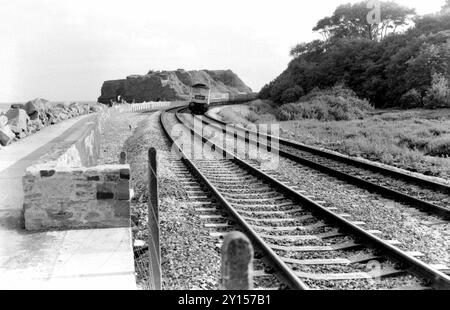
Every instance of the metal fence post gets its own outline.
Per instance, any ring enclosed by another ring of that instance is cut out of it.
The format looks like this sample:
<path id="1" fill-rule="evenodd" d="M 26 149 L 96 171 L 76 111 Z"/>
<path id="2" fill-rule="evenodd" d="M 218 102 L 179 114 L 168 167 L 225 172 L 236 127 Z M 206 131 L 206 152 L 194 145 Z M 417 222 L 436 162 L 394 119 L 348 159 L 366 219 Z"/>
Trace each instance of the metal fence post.
<path id="1" fill-rule="evenodd" d="M 148 160 L 149 166 L 148 171 L 149 187 L 148 214 L 149 236 L 149 271 L 150 275 L 149 284 L 150 289 L 157 290 L 161 290 L 161 266 L 160 249 L 159 226 L 158 192 L 157 167 L 157 152 L 155 148 L 150 148 L 148 152 Z"/>
<path id="2" fill-rule="evenodd" d="M 226 290 L 253 290 L 253 247 L 249 239 L 242 232 L 231 232 L 225 236 L 221 251 L 222 255 L 221 270 L 222 284 L 222 288 Z"/>

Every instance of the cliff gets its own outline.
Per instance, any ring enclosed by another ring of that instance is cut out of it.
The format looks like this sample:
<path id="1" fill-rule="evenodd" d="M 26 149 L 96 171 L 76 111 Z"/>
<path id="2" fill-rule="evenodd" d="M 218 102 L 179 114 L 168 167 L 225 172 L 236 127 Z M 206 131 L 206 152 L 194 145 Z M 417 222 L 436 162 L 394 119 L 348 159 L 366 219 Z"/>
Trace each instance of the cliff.
<path id="1" fill-rule="evenodd" d="M 237 75 L 230 70 L 212 70 L 186 71 L 182 69 L 174 71 L 151 71 L 145 75 L 133 75 L 129 76 L 125 79 L 104 81 L 101 91 L 101 95 L 97 100 L 102 103 L 108 103 L 112 100 L 116 100 L 119 95 L 128 102 L 134 102 L 138 103 L 142 102 L 163 100 L 167 101 L 178 100 L 186 100 L 189 95 L 189 87 L 196 83 L 203 83 L 209 85 L 214 93 L 248 93 L 252 91 Z"/>

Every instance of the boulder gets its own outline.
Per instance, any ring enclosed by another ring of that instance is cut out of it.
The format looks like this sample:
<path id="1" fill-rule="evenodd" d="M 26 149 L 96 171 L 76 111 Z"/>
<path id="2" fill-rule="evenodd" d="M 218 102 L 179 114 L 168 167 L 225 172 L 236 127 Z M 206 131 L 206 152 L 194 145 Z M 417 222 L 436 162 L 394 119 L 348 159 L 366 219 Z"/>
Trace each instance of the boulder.
<path id="1" fill-rule="evenodd" d="M 25 132 L 15 133 L 17 139 L 21 139 L 25 138 L 28 134 L 27 134 L 28 132 L 29 131 Z"/>
<path id="2" fill-rule="evenodd" d="M 68 105 L 64 103 L 58 103 L 53 107 L 62 109 L 66 110 L 68 107 Z"/>
<path id="3" fill-rule="evenodd" d="M 38 98 L 28 102 L 24 105 L 24 108 L 27 114 L 32 120 L 36 119 L 47 110 L 49 106 L 49 102 L 48 101 L 43 99 Z"/>
<path id="4" fill-rule="evenodd" d="M 8 121 L 8 120 L 7 116 L 3 115 L 0 115 L 0 128 L 1 128 L 7 125 Z"/>
<path id="5" fill-rule="evenodd" d="M 20 135 L 25 132 L 25 134 L 28 130 L 28 124 L 30 120 L 28 116 L 25 111 L 26 110 L 16 108 L 14 109 L 11 108 L 7 113 L 6 115 L 8 118 L 8 124 L 10 128 L 16 135 Z"/>
<path id="6" fill-rule="evenodd" d="M 97 105 L 90 105 L 89 108 L 89 112 L 87 113 L 94 112 L 94 113 L 100 111 L 100 107 Z"/>
<path id="7" fill-rule="evenodd" d="M 58 120 L 55 114 L 55 112 L 54 110 L 50 110 L 46 112 L 46 117 L 44 119 L 44 125 L 51 125 L 56 124 Z"/>
<path id="8" fill-rule="evenodd" d="M 70 119 L 71 118 L 77 116 L 78 112 L 78 110 L 74 107 L 69 107 L 68 115 Z"/>
<path id="9" fill-rule="evenodd" d="M 10 125 L 7 125 L 3 127 L 0 127 L 0 144 L 4 146 L 5 146 L 11 143 L 15 137 L 15 135 L 11 130 L 9 126 Z"/>
<path id="10" fill-rule="evenodd" d="M 74 112 L 75 110 L 75 112 L 77 116 L 80 115 L 85 114 L 83 113 L 84 111 L 83 104 L 74 102 L 74 103 L 71 104 L 70 107 Z"/>
<path id="11" fill-rule="evenodd" d="M 44 129 L 44 125 L 40 119 L 34 119 L 36 120 L 31 120 L 29 124 L 29 130 L 32 132 L 40 131 L 43 127 Z"/>
<path id="12" fill-rule="evenodd" d="M 68 119 L 68 115 L 67 117 L 68 112 L 67 107 L 63 108 L 57 106 L 50 111 L 48 112 L 53 116 L 53 120 L 56 122 L 60 122 L 59 121 Z"/>
<path id="13" fill-rule="evenodd" d="M 12 104 L 11 107 L 12 109 L 16 109 L 16 108 L 20 109 L 24 109 L 24 104 L 18 103 L 14 104 Z"/>

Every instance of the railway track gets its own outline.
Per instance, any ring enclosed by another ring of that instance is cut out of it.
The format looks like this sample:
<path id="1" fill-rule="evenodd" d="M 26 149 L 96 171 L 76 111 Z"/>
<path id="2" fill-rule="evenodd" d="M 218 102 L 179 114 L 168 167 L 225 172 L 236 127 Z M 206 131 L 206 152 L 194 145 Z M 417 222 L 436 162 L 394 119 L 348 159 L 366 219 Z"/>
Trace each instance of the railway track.
<path id="1" fill-rule="evenodd" d="M 438 216 L 446 220 L 450 220 L 450 186 L 418 178 L 411 175 L 334 154 L 288 140 L 248 130 L 239 126 L 231 127 L 239 133 L 238 137 L 244 138 L 247 142 L 254 140 L 257 136 L 262 137 L 264 141 L 277 141 L 277 152 L 282 156 L 303 165 L 327 174 L 357 186 L 393 199 L 399 202 L 405 203 L 424 212 Z M 225 132 L 226 123 L 206 115 L 202 118 L 202 122 Z"/>
<path id="2" fill-rule="evenodd" d="M 260 278 L 275 276 L 279 282 L 291 289 L 330 289 L 367 288 L 371 289 L 412 287 L 417 288 L 450 289 L 450 279 L 447 275 L 425 264 L 415 257 L 418 253 L 407 253 L 398 249 L 393 241 L 382 240 L 376 236 L 378 232 L 361 229 L 364 223 L 352 221 L 347 214 L 336 214 L 332 208 L 323 207 L 319 202 L 305 196 L 290 184 L 284 184 L 255 167 L 230 154 L 201 135 L 198 128 L 194 128 L 188 119 L 193 117 L 188 115 L 181 116 L 180 111 L 184 108 L 176 108 L 161 114 L 161 122 L 170 139 L 175 140 L 174 149 L 180 151 L 179 132 L 173 137 L 173 127 L 182 123 L 189 137 L 200 150 L 206 145 L 211 152 L 204 157 L 194 159 L 189 152 L 184 152 L 182 160 L 189 172 L 201 185 L 194 185 L 197 193 L 204 193 L 198 197 L 212 202 L 197 208 L 203 218 L 213 222 L 205 225 L 214 230 L 211 234 L 219 238 L 224 234 L 218 228 L 226 230 L 241 230 L 249 237 L 255 247 L 258 268 L 255 275 Z M 185 170 L 187 182 L 193 181 Z"/>

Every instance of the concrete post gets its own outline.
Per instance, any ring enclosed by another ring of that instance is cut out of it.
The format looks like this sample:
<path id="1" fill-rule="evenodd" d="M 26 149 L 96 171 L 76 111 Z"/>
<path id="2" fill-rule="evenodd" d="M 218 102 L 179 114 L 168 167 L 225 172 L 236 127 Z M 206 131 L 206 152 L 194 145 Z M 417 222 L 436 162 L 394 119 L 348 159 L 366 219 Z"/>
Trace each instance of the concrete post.
<path id="1" fill-rule="evenodd" d="M 149 236 L 149 274 L 149 288 L 155 290 L 161 290 L 161 266 L 160 249 L 159 226 L 158 190 L 157 169 L 157 152 L 155 148 L 150 148 L 148 152 L 148 158 L 149 166 L 148 170 L 149 188 L 148 214 Z"/>
<path id="2" fill-rule="evenodd" d="M 225 236 L 222 248 L 222 261 L 221 266 L 222 288 L 226 290 L 253 290 L 253 279 L 252 275 L 253 271 L 253 248 L 249 239 L 242 232 L 231 232 Z"/>
<path id="3" fill-rule="evenodd" d="M 127 160 L 127 156 L 126 152 L 121 152 L 120 154 L 120 158 L 119 163 L 122 164 L 126 164 Z"/>

